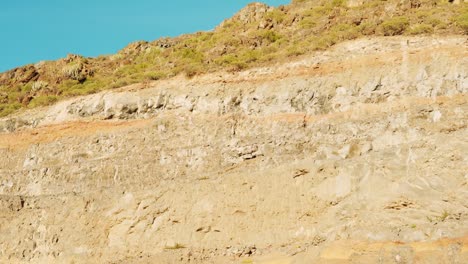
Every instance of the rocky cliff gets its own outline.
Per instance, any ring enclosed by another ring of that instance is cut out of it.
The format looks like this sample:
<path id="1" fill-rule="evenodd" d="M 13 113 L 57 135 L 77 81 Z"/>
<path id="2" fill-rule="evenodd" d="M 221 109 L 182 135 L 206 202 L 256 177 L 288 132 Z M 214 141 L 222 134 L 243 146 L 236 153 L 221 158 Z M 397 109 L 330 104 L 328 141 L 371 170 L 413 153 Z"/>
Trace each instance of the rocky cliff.
<path id="1" fill-rule="evenodd" d="M 217 72 L 188 79 L 181 77 L 141 84 L 72 99 L 0 119 L 0 263 L 353 263 L 466 263 L 468 259 L 468 178 L 467 171 L 468 129 L 468 62 L 466 37 L 392 37 L 363 39 L 342 43 L 327 51 L 316 52 L 294 61 L 238 72 Z"/>

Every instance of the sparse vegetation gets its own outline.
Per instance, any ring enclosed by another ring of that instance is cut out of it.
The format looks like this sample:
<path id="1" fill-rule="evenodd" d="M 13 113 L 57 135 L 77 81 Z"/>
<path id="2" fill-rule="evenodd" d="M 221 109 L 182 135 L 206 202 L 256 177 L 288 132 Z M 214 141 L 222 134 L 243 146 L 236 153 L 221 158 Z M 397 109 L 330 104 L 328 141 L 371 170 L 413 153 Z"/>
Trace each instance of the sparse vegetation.
<path id="1" fill-rule="evenodd" d="M 434 31 L 433 27 L 431 25 L 423 24 L 416 24 L 418 25 L 414 25 L 408 32 L 410 35 L 414 35 L 429 34 L 433 33 Z"/>
<path id="2" fill-rule="evenodd" d="M 265 16 L 266 19 L 269 19 L 275 23 L 280 23 L 284 22 L 286 15 L 284 13 L 277 9 L 275 9 L 273 10 L 268 12 Z"/>
<path id="3" fill-rule="evenodd" d="M 466 10 L 462 14 L 457 17 L 456 18 L 455 20 L 458 26 L 464 30 L 465 34 L 468 34 L 468 9 L 464 9 Z"/>
<path id="4" fill-rule="evenodd" d="M 182 244 L 178 243 L 173 244 L 175 245 L 165 246 L 164 249 L 169 250 L 174 250 L 187 248 Z"/>
<path id="5" fill-rule="evenodd" d="M 58 100 L 57 96 L 49 95 L 41 95 L 33 98 L 29 104 L 30 107 L 34 107 L 48 105 L 57 101 Z"/>
<path id="6" fill-rule="evenodd" d="M 460 217 L 457 217 L 456 214 L 452 214 L 450 213 L 446 210 L 445 210 L 439 214 L 432 217 L 428 216 L 426 216 L 426 219 L 431 223 L 436 222 L 444 222 L 449 219 L 458 219 L 458 221 Z"/>
<path id="7" fill-rule="evenodd" d="M 444 210 L 439 217 L 438 217 L 441 222 L 443 222 L 451 215 L 447 212 L 449 211 Z"/>
<path id="8" fill-rule="evenodd" d="M 381 27 L 382 27 L 383 34 L 386 36 L 390 36 L 401 35 L 407 29 L 410 24 L 409 20 L 407 17 L 403 16 L 399 16 L 399 17 L 392 18 L 382 23 Z"/>
<path id="9" fill-rule="evenodd" d="M 52 103 L 63 98 L 94 93 L 135 83 L 140 83 L 168 78 L 181 74 L 191 77 L 196 75 L 220 70 L 237 71 L 276 61 L 285 60 L 318 50 L 325 50 L 338 43 L 363 36 L 382 35 L 387 36 L 433 34 L 468 34 L 468 3 L 452 4 L 447 1 L 419 0 L 420 5 L 412 6 L 396 0 L 371 0 L 360 6 L 348 7 L 345 0 L 294 0 L 291 5 L 270 9 L 259 18 L 246 23 L 238 19 L 231 19 L 226 21 L 212 32 L 201 32 L 171 39 L 165 38 L 150 42 L 134 42 L 115 55 L 86 58 L 74 55 L 55 62 L 42 62 L 36 66 L 30 65 L 0 75 L 0 116 L 8 115 L 22 108 L 29 108 Z"/>

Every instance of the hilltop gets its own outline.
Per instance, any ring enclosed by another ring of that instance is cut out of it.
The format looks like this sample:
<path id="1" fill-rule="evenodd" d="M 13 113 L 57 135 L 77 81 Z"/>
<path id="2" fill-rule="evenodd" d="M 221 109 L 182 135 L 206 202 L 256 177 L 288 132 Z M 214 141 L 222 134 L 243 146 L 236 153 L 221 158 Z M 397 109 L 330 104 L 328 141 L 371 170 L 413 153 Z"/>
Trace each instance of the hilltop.
<path id="1" fill-rule="evenodd" d="M 91 58 L 71 54 L 66 58 L 55 61 L 45 61 L 10 70 L 0 75 L 0 116 L 8 115 L 19 109 L 48 105 L 64 98 L 95 93 L 104 90 L 122 87 L 134 83 L 147 83 L 154 80 L 165 79 L 183 74 L 188 77 L 222 70 L 237 71 L 253 67 L 283 62 L 316 51 L 325 50 L 338 43 L 367 36 L 424 35 L 466 35 L 468 31 L 468 8 L 466 2 L 447 0 L 336 0 L 328 1 L 294 0 L 291 4 L 275 8 L 259 3 L 250 4 L 232 18 L 228 19 L 211 32 L 202 32 L 171 38 L 163 38 L 152 42 L 140 41 L 129 45 L 114 55 Z"/>

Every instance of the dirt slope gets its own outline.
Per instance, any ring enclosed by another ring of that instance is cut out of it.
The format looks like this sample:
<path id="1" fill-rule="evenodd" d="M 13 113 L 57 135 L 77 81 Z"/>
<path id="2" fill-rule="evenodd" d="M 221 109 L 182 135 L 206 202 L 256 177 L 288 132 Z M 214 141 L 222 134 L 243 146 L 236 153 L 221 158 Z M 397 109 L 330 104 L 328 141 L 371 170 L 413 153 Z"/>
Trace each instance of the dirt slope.
<path id="1" fill-rule="evenodd" d="M 343 43 L 327 51 L 314 53 L 299 60 L 240 72 L 219 72 L 187 79 L 182 77 L 142 84 L 73 99 L 0 119 L 0 262 L 5 263 L 456 263 L 468 262 L 468 177 L 467 173 L 468 133 L 468 62 L 466 37 L 394 37 L 362 39 Z"/>

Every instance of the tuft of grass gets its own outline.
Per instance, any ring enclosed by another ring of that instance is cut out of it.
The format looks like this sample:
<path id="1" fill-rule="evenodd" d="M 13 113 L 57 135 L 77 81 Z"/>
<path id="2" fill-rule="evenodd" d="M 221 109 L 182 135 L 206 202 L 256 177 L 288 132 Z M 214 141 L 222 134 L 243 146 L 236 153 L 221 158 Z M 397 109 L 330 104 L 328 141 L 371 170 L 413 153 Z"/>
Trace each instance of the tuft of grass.
<path id="1" fill-rule="evenodd" d="M 448 211 L 444 210 L 438 218 L 441 222 L 443 222 L 448 219 L 448 218 L 450 215 Z"/>
<path id="2" fill-rule="evenodd" d="M 164 249 L 168 250 L 172 250 L 183 249 L 187 247 L 182 244 L 178 243 L 177 243 L 172 246 L 165 246 Z"/>

